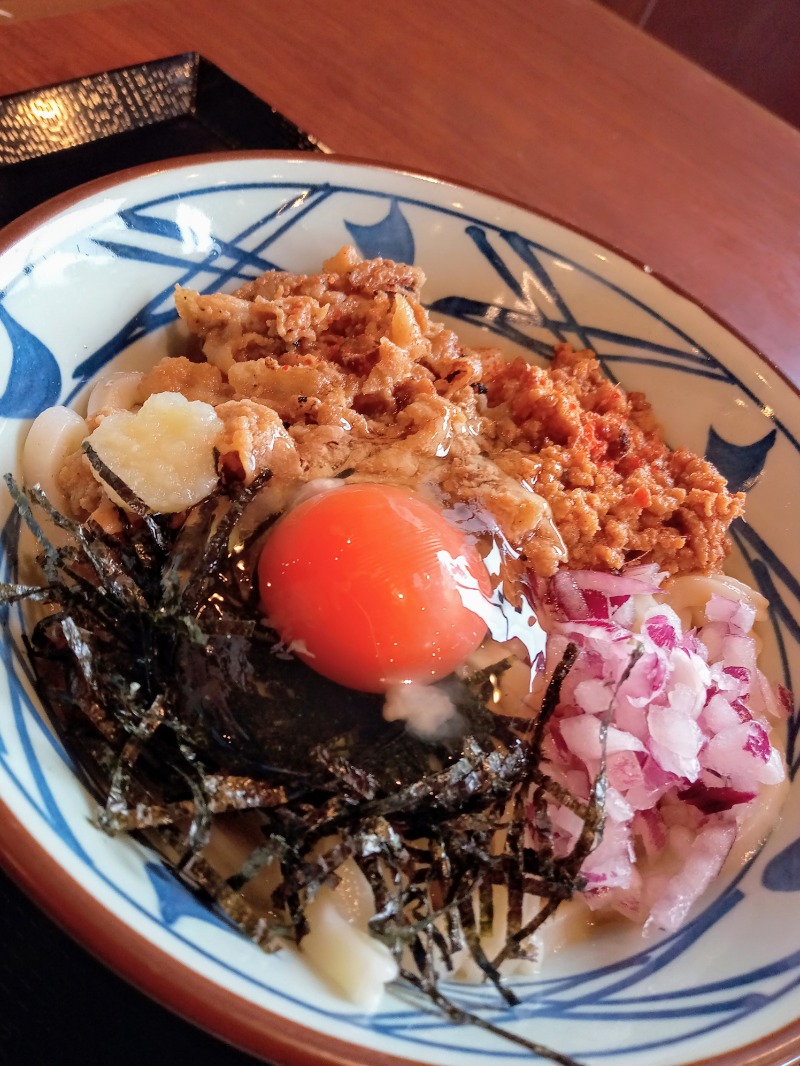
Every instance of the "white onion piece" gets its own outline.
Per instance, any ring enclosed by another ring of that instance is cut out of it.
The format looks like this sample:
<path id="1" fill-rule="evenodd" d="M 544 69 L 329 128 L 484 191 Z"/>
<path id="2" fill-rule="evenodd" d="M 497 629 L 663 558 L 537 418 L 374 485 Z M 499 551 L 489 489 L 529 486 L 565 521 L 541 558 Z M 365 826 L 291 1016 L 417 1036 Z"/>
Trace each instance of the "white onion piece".
<path id="1" fill-rule="evenodd" d="M 173 513 L 181 511 L 199 502 L 213 490 L 218 480 L 215 464 L 214 445 L 223 425 L 212 406 L 201 401 L 190 401 L 177 392 L 150 395 L 138 412 L 116 411 L 106 416 L 90 436 L 90 443 L 102 460 L 155 513 Z"/>
<path id="2" fill-rule="evenodd" d="M 386 984 L 397 977 L 398 967 L 389 949 L 382 943 L 348 921 L 339 908 L 333 891 L 324 885 L 305 910 L 309 931 L 301 942 L 301 952 L 321 974 L 364 1011 L 372 1012 L 378 1008 Z"/>
<path id="3" fill-rule="evenodd" d="M 680 615 L 688 614 L 692 625 L 701 625 L 704 620 L 704 609 L 711 597 L 717 595 L 733 601 L 749 605 L 755 609 L 756 620 L 763 621 L 767 615 L 768 602 L 762 594 L 727 574 L 701 575 L 690 574 L 677 576 L 669 580 L 662 594 L 666 602 Z"/>
<path id="4" fill-rule="evenodd" d="M 682 869 L 668 881 L 663 892 L 654 904 L 643 929 L 645 937 L 657 930 L 672 932 L 682 924 L 693 904 L 711 884 L 721 869 L 733 845 L 736 835 L 736 826 L 720 822 L 706 825 L 692 838 Z"/>
<path id="5" fill-rule="evenodd" d="M 131 410 L 138 405 L 139 387 L 144 375 L 140 372 L 116 372 L 97 382 L 89 396 L 86 416 L 90 418 L 104 409 L 115 410 Z"/>
<path id="6" fill-rule="evenodd" d="M 23 448 L 22 463 L 23 480 L 27 486 L 39 485 L 52 504 L 64 513 L 68 508 L 66 497 L 59 487 L 57 477 L 68 455 L 77 450 L 88 433 L 85 420 L 73 410 L 63 406 L 56 406 L 47 409 L 37 416 L 30 429 Z"/>

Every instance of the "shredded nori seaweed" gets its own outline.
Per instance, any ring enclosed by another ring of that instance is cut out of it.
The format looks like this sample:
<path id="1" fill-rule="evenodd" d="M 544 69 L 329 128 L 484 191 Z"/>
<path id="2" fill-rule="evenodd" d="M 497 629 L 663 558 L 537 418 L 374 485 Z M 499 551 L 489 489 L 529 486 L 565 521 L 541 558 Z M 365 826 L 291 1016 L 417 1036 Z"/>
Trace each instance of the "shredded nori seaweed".
<path id="1" fill-rule="evenodd" d="M 578 653 L 571 644 L 551 677 L 538 716 L 527 723 L 488 712 L 485 700 L 503 662 L 467 678 L 446 680 L 464 722 L 463 735 L 445 742 L 424 742 L 381 716 L 382 697 L 345 690 L 284 653 L 276 636 L 260 620 L 252 574 L 264 527 L 244 532 L 247 507 L 269 476 L 268 472 L 248 488 L 225 487 L 189 511 L 181 525 L 152 513 L 87 449 L 89 460 L 126 506 L 123 532 L 116 537 L 58 514 L 38 489 L 24 489 L 5 477 L 17 508 L 38 541 L 42 584 L 0 586 L 0 605 L 26 600 L 44 605 L 27 641 L 41 697 L 99 805 L 98 823 L 106 832 L 137 832 L 164 856 L 185 885 L 212 903 L 254 942 L 271 951 L 287 937 L 300 943 L 307 929 L 305 910 L 322 885 L 337 883 L 337 869 L 349 858 L 357 864 L 372 889 L 375 907 L 369 931 L 389 948 L 399 964 L 398 990 L 423 996 L 455 1022 L 475 1024 L 562 1066 L 574 1066 L 574 1060 L 467 1012 L 443 993 L 441 973 L 452 970 L 454 955 L 466 948 L 506 1005 L 519 1003 L 498 970 L 505 958 L 531 957 L 530 937 L 558 906 L 583 887 L 580 865 L 602 835 L 605 775 L 602 768 L 586 802 L 570 794 L 542 770 L 542 745 L 564 681 Z M 204 855 L 215 820 L 235 812 L 258 819 L 258 839 L 235 873 L 224 877 Z M 560 857 L 553 849 L 549 810 L 563 803 L 583 820 L 583 831 L 572 853 Z M 496 958 L 486 956 L 481 940 L 494 921 L 493 886 L 501 884 L 508 890 L 507 938 Z M 247 892 L 262 870 L 279 866 L 280 877 L 267 908 L 255 906 Z M 533 919 L 523 921 L 523 901 L 532 895 L 541 902 Z M 60 529 L 59 546 L 43 532 L 49 521 Z"/>

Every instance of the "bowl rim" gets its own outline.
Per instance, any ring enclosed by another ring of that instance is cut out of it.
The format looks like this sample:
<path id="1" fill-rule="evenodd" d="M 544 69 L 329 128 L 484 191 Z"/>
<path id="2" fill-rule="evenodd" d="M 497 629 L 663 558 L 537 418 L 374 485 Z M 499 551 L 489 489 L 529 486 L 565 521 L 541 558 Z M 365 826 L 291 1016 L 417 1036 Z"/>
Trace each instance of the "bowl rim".
<path id="1" fill-rule="evenodd" d="M 139 932 L 103 904 L 48 852 L 0 796 L 0 864 L 39 908 L 100 961 L 152 999 L 216 1037 L 261 1058 L 278 1055 L 287 1066 L 373 1066 L 424 1066 L 424 1059 L 409 1059 L 337 1038 L 276 1013 L 241 996 L 185 964 Z M 353 166 L 421 180 L 483 196 L 554 224 L 594 244 L 654 279 L 673 295 L 686 300 L 762 360 L 795 395 L 800 397 L 800 385 L 733 326 L 680 286 L 619 247 L 553 213 L 542 211 L 524 202 L 440 174 L 353 156 L 296 151 L 247 150 L 211 152 L 177 157 L 127 168 L 78 185 L 27 211 L 0 229 L 0 257 L 44 223 L 85 199 L 117 185 L 189 167 L 253 161 Z M 754 1041 L 718 1055 L 686 1062 L 683 1066 L 789 1066 L 800 1061 L 800 1018 Z"/>

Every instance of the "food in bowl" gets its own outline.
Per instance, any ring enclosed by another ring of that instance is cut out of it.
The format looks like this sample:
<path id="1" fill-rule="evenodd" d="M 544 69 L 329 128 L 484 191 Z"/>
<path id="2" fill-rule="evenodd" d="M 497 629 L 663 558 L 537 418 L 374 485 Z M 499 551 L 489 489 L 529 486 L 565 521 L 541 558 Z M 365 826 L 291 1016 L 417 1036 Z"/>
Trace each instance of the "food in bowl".
<path id="1" fill-rule="evenodd" d="M 92 392 L 86 417 L 52 409 L 35 422 L 23 457 L 27 492 L 13 489 L 25 518 L 42 507 L 68 541 L 43 545 L 44 583 L 6 592 L 50 606 L 31 633 L 32 655 L 46 700 L 102 805 L 101 825 L 143 834 L 182 876 L 267 949 L 293 940 L 333 980 L 367 1007 L 387 979 L 409 983 L 456 1012 L 443 989 L 445 976 L 486 977 L 513 1003 L 508 977 L 540 964 L 546 919 L 569 905 L 576 923 L 593 914 L 621 914 L 651 931 L 675 929 L 748 831 L 758 836 L 781 794 L 784 775 L 777 727 L 784 704 L 758 670 L 753 626 L 765 603 L 759 594 L 722 575 L 729 525 L 744 505 L 709 463 L 685 450 L 667 449 L 645 399 L 608 381 L 593 354 L 560 345 L 548 369 L 464 346 L 421 305 L 421 271 L 343 249 L 315 276 L 270 271 L 231 294 L 176 291 L 177 308 L 191 335 L 183 355 L 165 358 L 145 374 L 109 377 Z"/>

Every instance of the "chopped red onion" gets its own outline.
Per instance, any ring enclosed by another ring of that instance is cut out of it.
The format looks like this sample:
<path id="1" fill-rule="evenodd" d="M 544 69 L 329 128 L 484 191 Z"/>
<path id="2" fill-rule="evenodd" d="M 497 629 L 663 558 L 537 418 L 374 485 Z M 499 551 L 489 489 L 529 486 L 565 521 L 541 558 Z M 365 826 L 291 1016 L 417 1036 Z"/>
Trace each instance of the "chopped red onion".
<path id="1" fill-rule="evenodd" d="M 762 786 L 779 783 L 785 775 L 781 753 L 772 744 L 766 715 L 784 717 L 794 704 L 790 693 L 772 688 L 756 665 L 756 642 L 751 633 L 756 614 L 753 604 L 713 594 L 707 602 L 703 626 L 686 632 L 661 587 L 664 577 L 655 566 L 640 566 L 619 575 L 593 572 L 559 572 L 544 590 L 553 620 L 548 649 L 548 669 L 555 668 L 570 641 L 580 652 L 562 687 L 545 752 L 548 774 L 586 800 L 605 756 L 607 780 L 604 833 L 584 864 L 585 900 L 592 909 L 613 908 L 644 923 L 646 929 L 674 930 L 719 871 Z M 581 832 L 581 820 L 554 801 L 551 808 L 553 846 L 563 855 L 573 847 Z M 601 723 L 610 714 L 603 750 Z M 637 852 L 647 857 L 637 869 Z M 634 650 L 641 652 L 631 666 Z"/>

